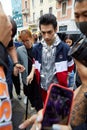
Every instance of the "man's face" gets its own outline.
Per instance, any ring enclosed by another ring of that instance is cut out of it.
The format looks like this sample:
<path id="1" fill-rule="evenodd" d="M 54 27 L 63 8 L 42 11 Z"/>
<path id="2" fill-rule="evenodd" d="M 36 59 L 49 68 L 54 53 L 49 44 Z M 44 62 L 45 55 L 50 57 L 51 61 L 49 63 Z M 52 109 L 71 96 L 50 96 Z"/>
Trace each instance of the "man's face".
<path id="1" fill-rule="evenodd" d="M 86 22 L 87 20 L 87 0 L 82 1 L 84 2 L 76 2 L 75 5 L 74 12 L 75 18 L 75 22 Z"/>
<path id="2" fill-rule="evenodd" d="M 41 25 L 40 28 L 42 36 L 48 45 L 51 45 L 53 43 L 56 31 L 58 30 L 54 29 L 53 25 L 49 24 L 50 25 Z"/>

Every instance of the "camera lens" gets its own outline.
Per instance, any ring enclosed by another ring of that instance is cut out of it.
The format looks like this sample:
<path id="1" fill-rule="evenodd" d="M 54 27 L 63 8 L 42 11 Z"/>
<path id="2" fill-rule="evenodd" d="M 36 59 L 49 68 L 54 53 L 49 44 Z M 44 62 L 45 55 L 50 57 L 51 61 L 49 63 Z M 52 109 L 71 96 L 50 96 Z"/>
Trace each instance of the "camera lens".
<path id="1" fill-rule="evenodd" d="M 14 19 L 10 16 L 9 16 L 11 24 L 12 24 L 12 39 L 14 37 L 17 32 L 17 25 Z"/>
<path id="2" fill-rule="evenodd" d="M 70 50 L 69 55 L 70 55 L 76 59 L 80 62 L 87 67 L 87 38 L 85 37 L 86 38 L 82 38 L 76 42 Z"/>
<path id="3" fill-rule="evenodd" d="M 10 16 L 8 16 L 12 25 L 12 38 L 7 47 L 11 47 L 13 44 L 13 37 L 16 35 L 17 31 L 17 27 L 16 23 L 12 17 Z"/>
<path id="4" fill-rule="evenodd" d="M 87 92 L 85 92 L 84 95 L 87 99 Z"/>

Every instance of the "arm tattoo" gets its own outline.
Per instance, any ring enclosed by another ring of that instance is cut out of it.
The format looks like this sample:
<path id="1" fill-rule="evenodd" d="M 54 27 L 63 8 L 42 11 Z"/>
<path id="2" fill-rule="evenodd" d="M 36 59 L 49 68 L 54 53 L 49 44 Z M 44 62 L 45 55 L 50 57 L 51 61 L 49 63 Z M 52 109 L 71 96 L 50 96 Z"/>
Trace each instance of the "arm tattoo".
<path id="1" fill-rule="evenodd" d="M 84 123 L 86 118 L 87 112 L 87 98 L 85 98 L 84 93 L 87 92 L 87 86 L 81 86 L 81 87 L 78 94 L 77 95 L 75 99 L 73 104 L 73 108 L 71 114 L 71 118 L 70 122 L 73 127 L 82 124 L 80 123 Z"/>

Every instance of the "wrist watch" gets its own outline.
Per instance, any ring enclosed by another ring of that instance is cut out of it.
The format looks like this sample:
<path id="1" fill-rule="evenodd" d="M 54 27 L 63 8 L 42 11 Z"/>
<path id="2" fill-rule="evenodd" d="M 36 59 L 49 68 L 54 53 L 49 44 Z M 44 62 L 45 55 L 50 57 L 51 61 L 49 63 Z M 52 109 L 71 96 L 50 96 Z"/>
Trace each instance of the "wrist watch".
<path id="1" fill-rule="evenodd" d="M 13 64 L 13 67 L 15 67 L 17 63 L 18 64 L 20 63 L 17 62 Z"/>

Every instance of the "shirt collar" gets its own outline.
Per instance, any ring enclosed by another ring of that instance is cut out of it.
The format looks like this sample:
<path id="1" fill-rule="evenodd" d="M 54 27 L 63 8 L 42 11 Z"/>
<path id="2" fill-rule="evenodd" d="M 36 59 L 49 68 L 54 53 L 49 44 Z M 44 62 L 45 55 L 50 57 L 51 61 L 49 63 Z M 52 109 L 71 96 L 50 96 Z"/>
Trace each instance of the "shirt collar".
<path id="1" fill-rule="evenodd" d="M 56 33 L 55 35 L 55 40 L 53 44 L 50 46 L 57 46 L 61 41 L 58 35 Z M 41 41 L 41 44 L 46 47 L 47 45 L 47 44 L 43 38 Z"/>

